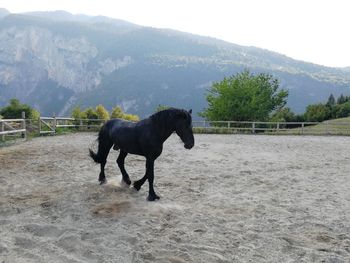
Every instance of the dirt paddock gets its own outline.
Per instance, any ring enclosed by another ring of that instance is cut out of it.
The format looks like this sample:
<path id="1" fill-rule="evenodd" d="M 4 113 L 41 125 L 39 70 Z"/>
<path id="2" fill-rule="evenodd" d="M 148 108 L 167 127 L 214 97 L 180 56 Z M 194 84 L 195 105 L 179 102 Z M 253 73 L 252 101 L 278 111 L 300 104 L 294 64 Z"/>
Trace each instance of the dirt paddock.
<path id="1" fill-rule="evenodd" d="M 191 151 L 185 149 L 175 134 L 165 143 L 163 153 L 155 165 L 155 190 L 162 198 L 156 202 L 146 202 L 148 183 L 138 192 L 119 184 L 121 177 L 115 162 L 118 153 L 111 151 L 106 168 L 108 183 L 100 187 L 97 182 L 99 167 L 88 158 L 88 147 L 94 144 L 95 134 L 81 133 L 62 136 L 36 138 L 24 143 L 0 149 L 0 263 L 29 262 L 224 262 L 350 262 L 350 137 L 259 136 L 247 135 L 195 135 L 196 145 Z M 126 168 L 132 180 L 138 180 L 144 173 L 144 157 L 127 155 Z"/>

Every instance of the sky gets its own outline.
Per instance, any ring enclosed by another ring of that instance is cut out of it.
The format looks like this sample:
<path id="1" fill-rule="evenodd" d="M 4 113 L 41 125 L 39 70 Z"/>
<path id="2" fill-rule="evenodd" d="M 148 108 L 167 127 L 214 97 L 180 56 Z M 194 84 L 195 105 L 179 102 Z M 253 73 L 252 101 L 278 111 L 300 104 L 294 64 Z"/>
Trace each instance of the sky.
<path id="1" fill-rule="evenodd" d="M 145 26 L 150 26 L 160 28 L 168 28 L 205 36 L 210 36 L 240 45 L 258 47 L 281 53 L 296 59 L 332 67 L 350 67 L 350 0 L 210 0 L 123 0 L 29 0 L 0 0 L 0 6 L 8 10 L 12 13 L 18 13 L 30 11 L 44 11 L 63 10 L 76 14 L 101 15 L 124 20 Z"/>

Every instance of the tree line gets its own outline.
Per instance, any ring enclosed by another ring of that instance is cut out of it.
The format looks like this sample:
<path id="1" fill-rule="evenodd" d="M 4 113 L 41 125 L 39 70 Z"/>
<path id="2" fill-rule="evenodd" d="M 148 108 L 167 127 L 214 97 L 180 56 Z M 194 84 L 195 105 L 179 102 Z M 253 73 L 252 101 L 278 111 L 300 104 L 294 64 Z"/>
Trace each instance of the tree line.
<path id="1" fill-rule="evenodd" d="M 76 107 L 72 110 L 71 117 L 77 119 L 100 119 L 107 120 L 111 118 L 119 118 L 128 120 L 133 121 L 138 121 L 140 118 L 136 115 L 125 113 L 119 106 L 113 107 L 110 114 L 103 105 L 100 104 L 94 108 L 90 107 L 83 110 L 81 110 L 79 106 Z M 0 118 L 11 119 L 17 119 L 22 118 L 22 112 L 25 112 L 26 119 L 39 119 L 40 114 L 37 110 L 26 104 L 21 103 L 18 99 L 11 99 L 6 107 L 0 109 Z"/>
<path id="2" fill-rule="evenodd" d="M 79 106 L 76 107 L 72 110 L 71 117 L 77 119 L 100 119 L 105 120 L 118 118 L 132 121 L 136 121 L 140 120 L 139 116 L 132 114 L 125 113 L 121 108 L 120 106 L 113 107 L 110 113 L 108 112 L 102 104 L 99 105 L 95 107 L 95 109 L 91 107 L 81 110 Z"/>
<path id="3" fill-rule="evenodd" d="M 305 117 L 308 121 L 316 121 L 320 122 L 326 120 L 339 118 L 350 117 L 350 96 L 344 96 L 342 93 L 336 100 L 332 93 L 328 99 L 327 103 L 321 103 L 310 105 L 306 108 Z"/>
<path id="4" fill-rule="evenodd" d="M 198 114 L 208 121 L 262 121 L 285 122 L 320 122 L 326 120 L 337 118 L 341 118 L 350 116 L 350 96 L 341 95 L 336 99 L 331 93 L 327 102 L 308 105 L 304 114 L 295 114 L 290 108 L 286 107 L 288 95 L 288 91 L 280 88 L 278 79 L 269 74 L 262 73 L 258 74 L 254 74 L 246 70 L 225 78 L 221 81 L 213 83 L 206 96 L 208 104 L 206 109 Z M 136 115 L 126 113 L 118 106 L 112 108 L 111 112 L 108 112 L 104 106 L 101 104 L 93 108 L 91 107 L 82 109 L 78 106 L 73 109 L 70 116 L 76 119 L 101 119 L 105 120 L 109 119 L 120 118 L 137 122 L 140 118 Z M 9 105 L 0 110 L 0 117 L 10 119 L 21 118 L 21 114 L 24 110 L 28 119 L 36 119 L 40 116 L 39 112 L 27 105 L 21 103 L 16 99 L 11 99 Z M 155 112 L 169 108 L 164 105 L 159 105 L 155 110 Z"/>

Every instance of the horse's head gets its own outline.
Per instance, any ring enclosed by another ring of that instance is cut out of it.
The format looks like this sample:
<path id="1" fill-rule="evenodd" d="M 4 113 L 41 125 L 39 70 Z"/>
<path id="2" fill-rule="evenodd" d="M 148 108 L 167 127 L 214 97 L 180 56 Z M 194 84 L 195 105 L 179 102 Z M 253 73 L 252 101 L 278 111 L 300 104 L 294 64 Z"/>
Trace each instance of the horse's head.
<path id="1" fill-rule="evenodd" d="M 175 130 L 177 134 L 181 139 L 184 143 L 184 147 L 187 149 L 191 149 L 194 145 L 194 138 L 192 128 L 192 118 L 191 116 L 192 110 L 188 111 L 182 110 L 176 113 L 176 117 Z"/>

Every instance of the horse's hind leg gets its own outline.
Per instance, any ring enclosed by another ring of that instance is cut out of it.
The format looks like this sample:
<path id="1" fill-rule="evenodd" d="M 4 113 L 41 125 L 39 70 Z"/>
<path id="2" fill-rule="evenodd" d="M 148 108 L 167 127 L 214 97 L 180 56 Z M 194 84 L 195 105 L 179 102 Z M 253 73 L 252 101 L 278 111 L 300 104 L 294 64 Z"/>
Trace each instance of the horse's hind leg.
<path id="1" fill-rule="evenodd" d="M 127 155 L 127 152 L 121 150 L 116 162 L 117 162 L 119 168 L 122 174 L 123 181 L 128 185 L 132 184 L 128 174 L 125 169 L 124 162 Z"/>
<path id="2" fill-rule="evenodd" d="M 112 144 L 108 143 L 101 144 L 101 142 L 99 147 L 100 161 L 100 170 L 99 179 L 100 185 L 105 184 L 107 181 L 105 175 L 105 166 L 107 161 L 107 157 L 109 153 L 109 151 L 112 146 Z"/>
<path id="3" fill-rule="evenodd" d="M 106 160 L 102 161 L 100 164 L 100 168 L 101 170 L 99 175 L 99 179 L 98 179 L 100 183 L 100 185 L 104 184 L 106 183 L 106 179 L 104 171 L 105 166 L 106 162 Z"/>

